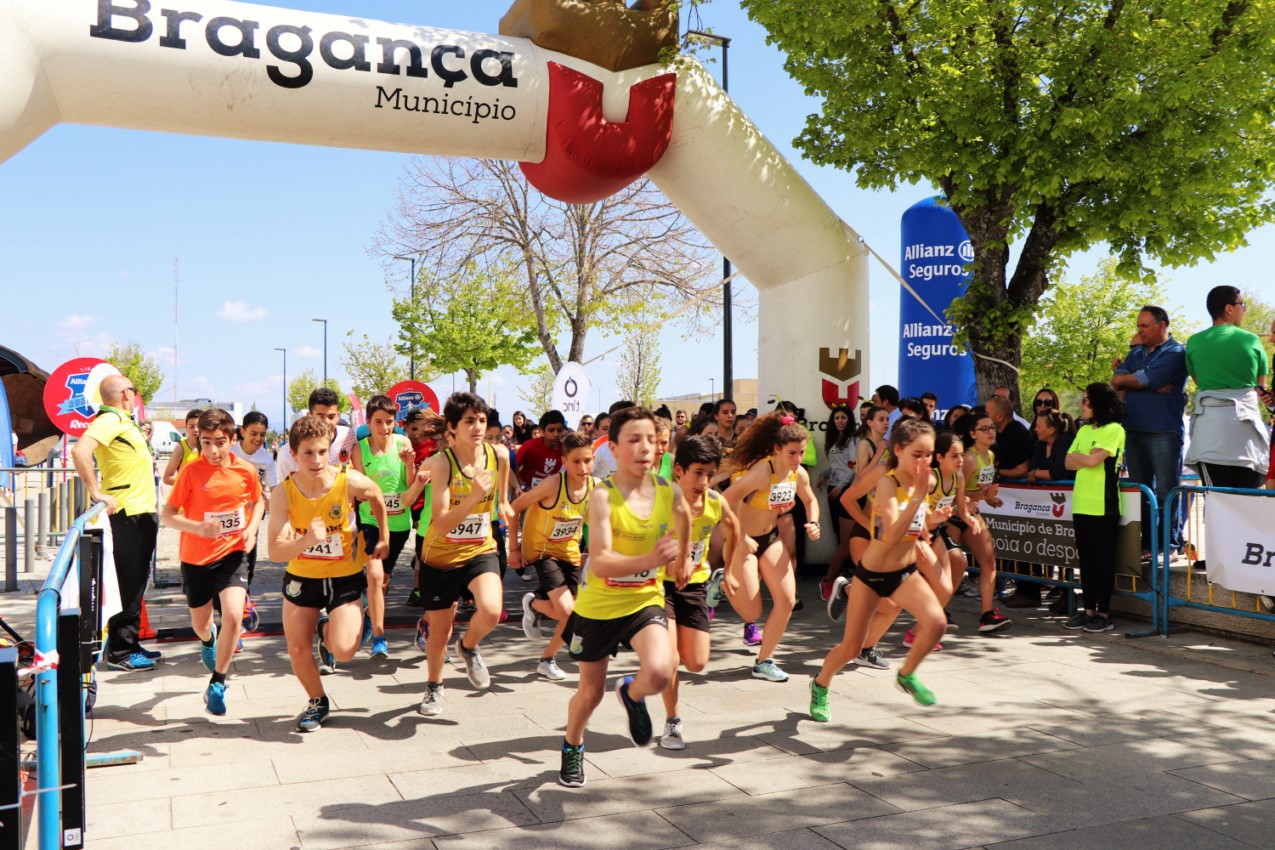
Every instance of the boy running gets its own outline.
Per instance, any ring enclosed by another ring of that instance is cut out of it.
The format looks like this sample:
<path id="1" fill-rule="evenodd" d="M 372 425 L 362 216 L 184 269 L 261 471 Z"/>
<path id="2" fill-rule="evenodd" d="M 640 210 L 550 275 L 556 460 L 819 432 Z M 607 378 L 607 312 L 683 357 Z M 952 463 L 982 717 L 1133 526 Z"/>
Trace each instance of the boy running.
<path id="1" fill-rule="evenodd" d="M 655 446 L 655 416 L 647 408 L 629 407 L 613 414 L 609 438 L 617 471 L 592 493 L 589 502 L 590 541 L 587 577 L 566 630 L 570 656 L 579 663 L 578 690 L 569 703 L 567 725 L 561 755 L 560 784 L 571 788 L 584 785 L 584 732 L 593 713 L 602 700 L 609 660 L 623 644 L 637 652 L 640 667 L 636 676 L 624 676 L 616 682 L 616 694 L 628 716 L 630 738 L 640 747 L 650 742 L 653 729 L 644 700 L 667 689 L 672 676 L 673 657 L 660 570 L 667 566 L 676 587 L 685 587 L 690 577 L 690 515 L 680 489 L 651 472 Z"/>
<path id="2" fill-rule="evenodd" d="M 363 551 L 357 545 L 354 505 L 360 500 L 369 502 L 380 536 L 372 555 L 382 559 L 387 555 L 389 542 L 385 504 L 379 487 L 364 475 L 345 466 L 333 467 L 328 458 L 333 432 L 328 420 L 312 414 L 299 418 L 289 430 L 289 450 L 299 467 L 271 494 L 268 551 L 271 560 L 288 564 L 283 583 L 283 625 L 293 672 L 307 693 L 308 705 L 296 720 L 296 729 L 305 732 L 317 731 L 331 710 L 319 673 L 335 671 L 337 661 L 349 661 L 359 647 L 362 621 L 361 596 L 366 586 Z M 317 631 L 322 669 L 316 664 L 312 646 Z"/>
<path id="3" fill-rule="evenodd" d="M 201 642 L 200 657 L 212 676 L 203 696 L 209 715 L 225 716 L 226 677 L 241 633 L 248 580 L 245 574 L 246 553 L 255 548 L 264 505 L 257 473 L 251 464 L 231 454 L 230 447 L 237 428 L 229 413 L 216 408 L 202 413 L 198 421 L 200 454 L 180 469 L 162 513 L 162 523 L 181 532 L 180 555 L 183 584 L 194 630 Z M 213 617 L 213 598 L 219 599 L 222 619 L 220 641 Z"/>

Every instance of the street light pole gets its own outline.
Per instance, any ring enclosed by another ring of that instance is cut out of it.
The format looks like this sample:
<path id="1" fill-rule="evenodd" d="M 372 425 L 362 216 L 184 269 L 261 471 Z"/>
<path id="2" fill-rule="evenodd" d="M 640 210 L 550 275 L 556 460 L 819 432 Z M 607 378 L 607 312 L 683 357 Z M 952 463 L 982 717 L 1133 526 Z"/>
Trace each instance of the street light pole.
<path id="1" fill-rule="evenodd" d="M 732 288 L 730 279 L 732 272 L 732 264 L 728 257 L 723 256 L 723 398 L 733 395 L 733 337 Z M 722 48 L 722 64 L 721 83 L 724 93 L 728 93 L 728 50 L 731 38 L 699 30 L 690 30 L 687 34 L 718 45 Z"/>
<path id="2" fill-rule="evenodd" d="M 715 387 L 715 378 L 710 377 L 710 401 L 716 402 Z"/>
<path id="3" fill-rule="evenodd" d="M 414 310 L 416 293 L 416 260 L 415 256 L 395 256 L 394 259 L 399 260 L 406 260 L 410 262 L 411 266 L 410 297 L 410 303 Z M 409 337 L 411 341 L 410 346 L 409 369 L 409 378 L 415 381 L 415 353 L 414 326 Z"/>
<path id="4" fill-rule="evenodd" d="M 323 323 L 323 385 L 327 386 L 328 373 L 327 372 L 327 338 L 328 320 L 315 318 L 311 321 Z"/>
<path id="5" fill-rule="evenodd" d="M 282 393 L 283 407 L 283 420 L 282 427 L 285 434 L 289 424 L 287 420 L 289 413 L 287 399 L 287 389 L 286 352 L 286 348 L 275 347 L 275 350 L 283 353 L 283 389 Z"/>

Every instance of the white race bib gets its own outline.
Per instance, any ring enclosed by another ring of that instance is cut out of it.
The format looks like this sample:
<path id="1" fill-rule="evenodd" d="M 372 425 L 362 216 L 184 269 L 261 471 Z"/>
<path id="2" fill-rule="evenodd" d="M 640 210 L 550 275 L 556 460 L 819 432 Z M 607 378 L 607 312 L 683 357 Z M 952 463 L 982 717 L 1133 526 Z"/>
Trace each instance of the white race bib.
<path id="1" fill-rule="evenodd" d="M 796 482 L 787 481 L 770 484 L 768 502 L 770 510 L 785 511 L 795 506 L 796 490 Z"/>
<path id="2" fill-rule="evenodd" d="M 383 493 L 384 501 L 388 515 L 399 515 L 404 512 L 403 501 L 403 493 Z"/>
<path id="3" fill-rule="evenodd" d="M 691 564 L 695 566 L 700 566 L 703 562 L 707 541 L 700 541 L 695 543 L 691 546 L 689 555 Z"/>
<path id="4" fill-rule="evenodd" d="M 472 543 L 485 541 L 490 535 L 491 513 L 486 513 L 468 515 L 445 537 L 448 543 Z"/>
<path id="5" fill-rule="evenodd" d="M 922 501 L 906 533 L 909 536 L 920 536 L 925 529 L 926 518 L 928 511 L 928 506 L 926 502 Z"/>
<path id="6" fill-rule="evenodd" d="M 243 533 L 245 526 L 245 520 L 244 509 L 241 507 L 233 511 L 219 512 L 210 512 L 205 514 L 205 519 L 219 523 L 220 527 L 218 538 L 230 537 Z"/>
<path id="7" fill-rule="evenodd" d="M 936 505 L 936 509 L 941 509 L 949 507 L 953 505 L 955 500 L 955 494 L 941 496 Z"/>
<path id="8" fill-rule="evenodd" d="M 572 539 L 578 535 L 583 523 L 582 517 L 569 520 L 561 521 L 556 519 L 554 524 L 548 535 L 549 542 L 563 542 Z"/>
<path id="9" fill-rule="evenodd" d="M 344 559 L 344 554 L 341 535 L 338 531 L 328 535 L 326 539 L 304 550 L 299 557 L 317 560 L 338 561 Z"/>
<path id="10" fill-rule="evenodd" d="M 626 576 L 609 578 L 605 579 L 607 585 L 613 587 L 639 587 L 651 585 L 655 583 L 657 579 L 658 569 L 649 569 L 638 573 Z"/>
<path id="11" fill-rule="evenodd" d="M 994 483 L 996 472 L 994 466 L 989 465 L 979 468 L 978 486 L 985 487 Z"/>

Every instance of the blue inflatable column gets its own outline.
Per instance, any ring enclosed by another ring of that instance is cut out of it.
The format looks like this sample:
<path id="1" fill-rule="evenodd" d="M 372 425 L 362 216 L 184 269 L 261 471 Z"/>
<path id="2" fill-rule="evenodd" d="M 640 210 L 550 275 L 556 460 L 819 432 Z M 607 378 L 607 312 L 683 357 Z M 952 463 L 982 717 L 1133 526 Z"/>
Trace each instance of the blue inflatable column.
<path id="1" fill-rule="evenodd" d="M 977 401 L 973 359 L 966 348 L 953 345 L 954 327 L 946 321 L 946 311 L 954 299 L 963 295 L 970 276 L 965 267 L 973 260 L 973 247 L 957 216 L 940 197 L 932 197 L 910 207 L 901 218 L 902 251 L 901 276 L 925 303 L 920 303 L 906 288 L 900 290 L 899 389 L 902 396 L 919 396 L 926 391 L 938 395 L 938 417 L 957 404 L 974 405 Z"/>

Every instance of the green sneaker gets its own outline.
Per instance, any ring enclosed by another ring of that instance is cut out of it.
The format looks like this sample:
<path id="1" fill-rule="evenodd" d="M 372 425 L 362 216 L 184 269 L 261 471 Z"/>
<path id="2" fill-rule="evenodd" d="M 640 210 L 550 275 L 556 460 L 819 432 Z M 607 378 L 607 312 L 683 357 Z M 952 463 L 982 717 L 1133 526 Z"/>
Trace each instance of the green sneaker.
<path id="1" fill-rule="evenodd" d="M 828 699 L 829 689 L 818 684 L 816 680 L 812 677 L 810 690 L 811 694 L 809 713 L 812 719 L 819 722 L 825 723 L 830 721 L 830 713 L 828 705 Z"/>
<path id="2" fill-rule="evenodd" d="M 916 703 L 922 706 L 930 706 L 936 703 L 936 699 L 933 693 L 921 683 L 915 674 L 906 674 L 899 673 L 896 678 L 896 686 L 904 692 L 912 696 Z"/>

